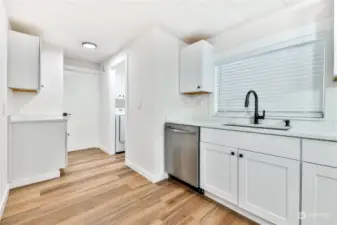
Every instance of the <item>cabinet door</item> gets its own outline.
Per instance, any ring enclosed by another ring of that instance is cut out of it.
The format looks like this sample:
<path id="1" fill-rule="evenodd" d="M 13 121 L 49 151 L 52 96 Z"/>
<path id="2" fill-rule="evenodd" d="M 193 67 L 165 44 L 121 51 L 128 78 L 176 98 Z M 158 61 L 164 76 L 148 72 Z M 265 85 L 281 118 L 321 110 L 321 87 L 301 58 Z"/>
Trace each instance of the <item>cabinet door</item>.
<path id="1" fill-rule="evenodd" d="M 337 168 L 328 167 L 316 165 L 308 163 L 303 163 L 302 200 L 302 225 L 330 225 L 337 224 Z"/>
<path id="2" fill-rule="evenodd" d="M 238 160 L 236 154 L 237 154 L 237 150 L 233 148 L 211 144 L 205 143 L 201 143 L 201 153 L 200 157 L 201 167 L 201 187 L 206 191 L 211 193 L 218 197 L 228 201 L 234 204 L 238 204 L 237 187 L 238 189 L 237 174 L 237 166 Z"/>
<path id="3" fill-rule="evenodd" d="M 66 141 L 65 137 L 66 129 L 66 121 L 47 122 L 41 121 L 37 122 L 17 123 L 12 124 L 11 135 L 11 177 L 12 181 L 15 181 L 29 178 L 56 171 L 66 166 Z"/>
<path id="4" fill-rule="evenodd" d="M 300 162 L 298 161 L 262 154 L 239 150 L 239 206 L 252 213 L 264 219 L 276 224 L 281 225 L 299 224 L 300 175 Z"/>
<path id="5" fill-rule="evenodd" d="M 38 37 L 28 35 L 12 31 L 9 31 L 8 48 L 8 87 L 13 88 L 28 90 L 38 90 L 40 83 L 40 42 Z"/>
<path id="6" fill-rule="evenodd" d="M 201 80 L 202 66 L 201 68 L 202 62 L 202 56 L 200 53 L 200 49 L 195 46 L 189 46 L 184 49 L 183 49 L 181 53 L 180 78 L 180 92 L 182 93 L 197 92 L 201 90 Z"/>

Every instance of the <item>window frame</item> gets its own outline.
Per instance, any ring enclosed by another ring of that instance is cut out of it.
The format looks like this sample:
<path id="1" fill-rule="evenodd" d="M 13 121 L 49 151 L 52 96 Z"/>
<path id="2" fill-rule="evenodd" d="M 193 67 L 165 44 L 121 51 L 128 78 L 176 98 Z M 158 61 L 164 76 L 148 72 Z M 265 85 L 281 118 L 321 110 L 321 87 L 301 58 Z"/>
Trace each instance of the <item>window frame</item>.
<path id="1" fill-rule="evenodd" d="M 214 91 L 211 103 L 211 110 L 210 114 L 214 117 L 225 118 L 223 117 L 232 118 L 251 118 L 253 114 L 252 112 L 247 113 L 243 111 L 236 111 L 218 112 L 217 108 L 218 90 L 217 86 L 218 74 L 218 70 L 219 66 L 241 59 L 259 55 L 296 45 L 303 44 L 315 41 L 323 41 L 324 45 L 324 58 L 325 56 L 324 65 L 323 83 L 322 92 L 322 112 L 316 113 L 310 113 L 306 114 L 305 112 L 294 113 L 288 112 L 266 112 L 266 119 L 285 119 L 308 120 L 324 120 L 326 109 L 326 98 L 327 78 L 327 74 L 331 73 L 330 69 L 333 68 L 333 39 L 331 30 L 317 33 L 312 33 L 307 35 L 303 35 L 298 37 L 286 38 L 281 41 L 275 42 L 268 45 L 265 42 L 263 46 L 254 49 L 254 43 L 247 46 L 240 46 L 234 49 L 230 49 L 227 54 L 223 55 L 216 63 L 214 73 L 215 78 L 214 81 Z M 241 103 L 244 104 L 244 98 Z"/>

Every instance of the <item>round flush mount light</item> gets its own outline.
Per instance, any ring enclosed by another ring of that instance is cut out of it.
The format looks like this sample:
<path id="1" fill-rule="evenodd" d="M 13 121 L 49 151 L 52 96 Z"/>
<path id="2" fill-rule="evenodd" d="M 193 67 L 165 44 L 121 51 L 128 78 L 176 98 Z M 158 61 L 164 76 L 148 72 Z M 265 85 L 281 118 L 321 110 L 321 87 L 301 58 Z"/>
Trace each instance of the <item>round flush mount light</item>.
<path id="1" fill-rule="evenodd" d="M 96 49 L 97 47 L 97 45 L 93 43 L 89 42 L 82 42 L 82 47 L 89 49 Z"/>

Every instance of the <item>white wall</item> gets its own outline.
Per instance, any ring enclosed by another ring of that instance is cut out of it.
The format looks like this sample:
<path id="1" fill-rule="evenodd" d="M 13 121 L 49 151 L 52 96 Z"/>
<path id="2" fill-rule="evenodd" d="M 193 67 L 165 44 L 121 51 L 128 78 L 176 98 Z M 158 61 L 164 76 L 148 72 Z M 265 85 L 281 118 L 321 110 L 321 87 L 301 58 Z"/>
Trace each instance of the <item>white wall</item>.
<path id="1" fill-rule="evenodd" d="M 323 35 L 332 39 L 332 12 L 333 8 L 332 6 L 333 0 L 308 0 L 287 9 L 230 30 L 225 31 L 210 40 L 215 48 L 217 62 L 220 63 L 223 59 L 233 55 L 240 54 L 279 43 L 311 34 L 321 37 Z M 325 122 L 337 121 L 337 108 L 335 103 L 337 96 L 337 90 L 336 85 L 332 81 L 333 70 L 332 61 L 332 50 L 333 46 L 327 46 L 328 54 L 330 59 L 327 63 L 326 86 L 326 97 L 325 120 L 314 123 L 310 122 L 296 122 L 300 124 L 315 125 Z"/>
<path id="2" fill-rule="evenodd" d="M 166 117 L 170 116 L 188 117 L 203 116 L 207 116 L 209 111 L 208 96 L 184 96 L 179 94 L 179 58 L 180 48 L 184 46 L 181 41 L 159 29 L 153 29 L 141 36 L 121 51 L 127 54 L 128 58 L 128 66 L 127 89 L 126 97 L 127 101 L 126 160 L 133 165 L 136 170 L 152 180 L 156 180 L 162 178 L 164 174 L 164 125 Z M 102 76 L 101 86 L 102 92 L 102 121 L 106 121 L 106 116 L 110 116 L 107 112 L 109 100 L 107 97 L 109 92 L 113 91 L 108 85 L 109 75 L 106 71 Z M 101 127 L 102 143 L 109 143 L 112 139 L 110 138 L 114 128 L 114 123 Z M 106 69 L 117 62 L 120 55 L 107 61 L 104 65 Z M 106 136 L 106 130 L 110 130 L 109 136 Z M 114 148 L 111 144 L 110 149 Z"/>
<path id="3" fill-rule="evenodd" d="M 7 41 L 8 21 L 6 12 L 3 1 L 0 0 L 0 111 L 1 109 L 0 116 L 0 221 L 5 206 L 5 202 L 7 194 L 8 188 L 8 177 L 7 179 L 8 171 L 8 160 L 7 137 L 7 111 L 6 113 L 7 107 Z"/>
<path id="4" fill-rule="evenodd" d="M 74 69 L 78 71 L 79 70 L 94 73 L 98 73 L 96 72 L 100 70 L 100 64 L 90 62 L 86 61 L 73 59 L 69 58 L 65 58 L 64 60 L 64 64 L 67 68 L 69 70 Z"/>
<path id="5" fill-rule="evenodd" d="M 10 91 L 8 96 L 9 108 L 9 115 L 61 115 L 63 111 L 63 52 L 62 48 L 45 43 L 43 43 L 41 53 L 41 84 L 44 86 L 39 93 L 34 93 L 16 92 Z"/>
<path id="6" fill-rule="evenodd" d="M 68 132 L 70 135 L 68 139 L 68 148 L 70 151 L 74 150 L 78 150 L 95 147 L 100 147 L 99 130 L 99 109 L 100 103 L 99 80 L 100 76 L 97 71 L 96 73 L 89 73 L 78 70 L 69 70 L 65 69 L 64 74 L 64 110 L 72 115 L 70 116 L 68 122 Z"/>

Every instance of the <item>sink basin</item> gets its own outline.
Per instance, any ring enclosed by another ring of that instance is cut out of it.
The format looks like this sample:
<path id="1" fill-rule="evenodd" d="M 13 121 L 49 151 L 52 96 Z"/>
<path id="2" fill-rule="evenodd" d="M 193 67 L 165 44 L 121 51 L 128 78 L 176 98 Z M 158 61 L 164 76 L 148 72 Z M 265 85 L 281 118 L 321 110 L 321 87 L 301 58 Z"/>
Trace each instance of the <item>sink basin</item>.
<path id="1" fill-rule="evenodd" d="M 229 123 L 225 124 L 222 124 L 226 126 L 240 127 L 255 128 L 264 129 L 279 130 L 283 130 L 285 131 L 291 129 L 291 127 L 282 126 L 272 125 L 256 124 L 251 124 L 235 123 Z"/>

